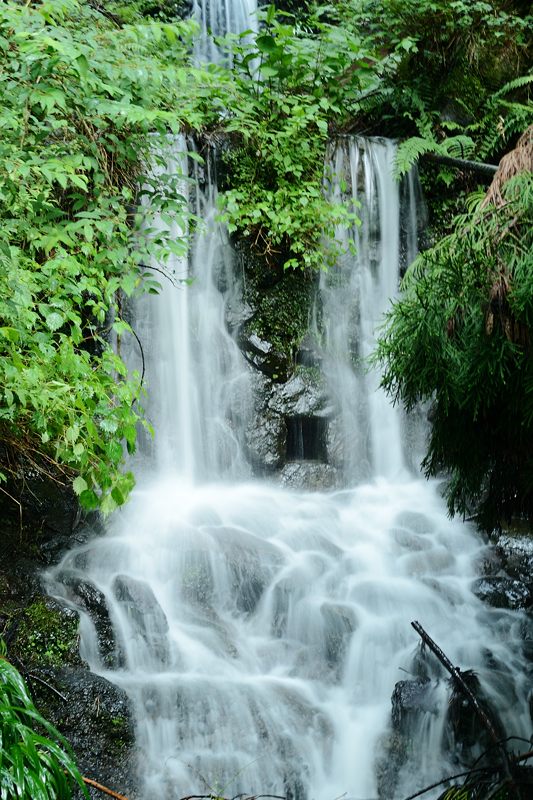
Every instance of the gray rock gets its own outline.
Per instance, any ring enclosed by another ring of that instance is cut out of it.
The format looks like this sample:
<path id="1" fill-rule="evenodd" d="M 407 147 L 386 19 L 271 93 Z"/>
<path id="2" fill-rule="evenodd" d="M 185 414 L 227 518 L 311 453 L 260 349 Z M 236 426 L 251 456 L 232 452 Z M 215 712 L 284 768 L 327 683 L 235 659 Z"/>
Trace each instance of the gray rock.
<path id="1" fill-rule="evenodd" d="M 250 423 L 246 430 L 245 439 L 250 461 L 255 471 L 259 473 L 267 473 L 279 468 L 283 464 L 285 456 L 287 431 L 284 419 L 280 416 L 271 412 L 258 414 Z"/>
<path id="2" fill-rule="evenodd" d="M 473 593 L 481 600 L 496 608 L 515 609 L 526 609 L 532 607 L 532 598 L 531 585 L 527 585 L 520 581 L 504 576 L 488 576 L 475 580 L 472 587 Z"/>
<path id="3" fill-rule="evenodd" d="M 285 384 L 275 387 L 269 402 L 269 409 L 285 417 L 292 416 L 308 417 L 313 416 L 328 417 L 332 414 L 333 410 L 325 391 L 323 379 L 315 370 L 303 369 L 289 379 Z"/>
<path id="4" fill-rule="evenodd" d="M 329 422 L 326 437 L 326 442 L 327 462 L 338 469 L 342 469 L 345 458 L 345 444 L 338 418 L 332 417 Z"/>
<path id="5" fill-rule="evenodd" d="M 159 659 L 164 663 L 168 660 L 169 655 L 167 634 L 169 628 L 167 618 L 148 584 L 144 582 L 125 575 L 118 575 L 113 582 L 113 592 L 118 602 L 122 604 L 128 616 L 133 623 L 136 632 L 146 643 L 150 649 L 155 651 Z"/>
<path id="6" fill-rule="evenodd" d="M 320 609 L 324 622 L 324 629 L 325 633 L 323 646 L 325 651 L 325 657 L 328 664 L 334 671 L 337 677 L 340 678 L 345 654 L 346 654 L 350 639 L 357 626 L 354 612 L 351 607 L 332 603 L 324 603 Z"/>
<path id="7" fill-rule="evenodd" d="M 243 351 L 249 363 L 258 370 L 274 380 L 278 381 L 282 381 L 286 380 L 292 369 L 292 365 L 288 355 L 275 349 L 271 343 L 262 339 L 256 333 L 247 333 L 244 331 L 239 338 L 239 345 Z"/>
<path id="8" fill-rule="evenodd" d="M 515 533 L 504 531 L 498 538 L 497 549 L 505 569 L 509 576 L 528 585 L 531 588 L 533 572 L 533 537 L 530 532 L 523 534 Z"/>
<path id="9" fill-rule="evenodd" d="M 237 332 L 248 322 L 253 318 L 255 312 L 249 303 L 243 302 L 240 298 L 236 301 L 230 301 L 225 311 L 225 319 L 227 327 L 231 333 Z"/>
<path id="10" fill-rule="evenodd" d="M 123 658 L 116 641 L 113 627 L 110 617 L 106 597 L 92 582 L 81 578 L 75 572 L 64 571 L 59 574 L 58 579 L 66 589 L 66 598 L 87 612 L 92 620 L 97 634 L 100 656 L 104 664 L 109 667 L 117 667 L 123 663 Z"/>
<path id="11" fill-rule="evenodd" d="M 281 471 L 280 478 L 282 485 L 291 488 L 305 490 L 325 490 L 335 488 L 339 483 L 340 476 L 336 468 L 326 464 L 310 461 L 299 461 L 286 464 Z"/>
<path id="12" fill-rule="evenodd" d="M 381 742 L 381 749 L 383 753 L 377 764 L 378 797 L 382 800 L 388 800 L 395 795 L 401 771 L 408 763 L 413 747 L 419 746 L 416 737 L 420 722 L 426 714 L 432 714 L 436 711 L 433 696 L 434 684 L 426 679 L 400 681 L 395 686 L 392 698 L 391 729 Z"/>

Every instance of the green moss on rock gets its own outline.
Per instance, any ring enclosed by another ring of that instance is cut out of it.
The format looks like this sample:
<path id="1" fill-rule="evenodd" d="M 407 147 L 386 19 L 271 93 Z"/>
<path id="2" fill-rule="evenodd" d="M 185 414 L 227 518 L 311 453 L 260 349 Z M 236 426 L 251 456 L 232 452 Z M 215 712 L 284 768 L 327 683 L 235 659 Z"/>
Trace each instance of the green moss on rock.
<path id="1" fill-rule="evenodd" d="M 50 599 L 46 598 L 39 598 L 26 608 L 23 612 L 18 626 L 14 651 L 25 667 L 38 667 L 61 666 L 65 664 L 81 664 L 78 649 L 78 616 L 75 612 L 60 606 Z"/>
<path id="2" fill-rule="evenodd" d="M 249 300 L 256 309 L 256 313 L 246 326 L 246 335 L 255 334 L 270 343 L 279 352 L 289 359 L 293 359 L 308 329 L 309 323 L 309 316 L 316 284 L 314 276 L 309 276 L 300 271 L 291 271 L 284 274 L 281 279 L 272 286 L 260 287 L 253 282 L 248 286 Z"/>

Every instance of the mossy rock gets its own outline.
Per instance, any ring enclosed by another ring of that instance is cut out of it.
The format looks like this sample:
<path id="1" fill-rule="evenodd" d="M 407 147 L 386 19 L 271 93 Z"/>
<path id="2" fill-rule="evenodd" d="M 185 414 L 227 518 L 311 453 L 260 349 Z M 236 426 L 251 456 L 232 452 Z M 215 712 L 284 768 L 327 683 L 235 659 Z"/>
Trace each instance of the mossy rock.
<path id="1" fill-rule="evenodd" d="M 50 598 L 40 597 L 24 609 L 16 624 L 16 635 L 11 651 L 26 669 L 38 667 L 58 667 L 66 664 L 78 665 L 82 663 L 78 650 L 78 636 L 79 618 L 75 611 L 62 606 Z"/>
<path id="2" fill-rule="evenodd" d="M 245 336 L 255 335 L 271 344 L 275 351 L 281 354 L 289 361 L 294 361 L 298 349 L 308 330 L 310 315 L 316 284 L 316 277 L 297 271 L 291 271 L 286 273 L 273 285 L 260 288 L 260 278 L 256 275 L 257 281 L 251 281 L 247 288 L 246 300 L 255 308 L 255 314 L 245 327 Z"/>

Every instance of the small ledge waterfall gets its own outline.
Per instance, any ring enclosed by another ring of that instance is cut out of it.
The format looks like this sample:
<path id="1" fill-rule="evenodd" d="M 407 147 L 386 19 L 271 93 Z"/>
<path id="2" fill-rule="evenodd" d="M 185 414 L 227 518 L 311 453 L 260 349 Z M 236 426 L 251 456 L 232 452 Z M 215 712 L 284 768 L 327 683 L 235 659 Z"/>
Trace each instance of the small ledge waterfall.
<path id="1" fill-rule="evenodd" d="M 332 151 L 333 192 L 358 199 L 363 225 L 345 235 L 354 237 L 358 250 L 322 280 L 324 339 L 322 362 L 345 449 L 346 490 L 329 492 L 296 492 L 253 478 L 241 445 L 242 431 L 249 417 L 251 369 L 228 333 L 224 319 L 227 305 L 237 303 L 238 287 L 231 247 L 215 216 L 215 187 L 195 193 L 205 224 L 196 237 L 189 264 L 175 260 L 175 276 L 191 278 L 188 286 L 164 282 L 161 296 L 144 298 L 137 311 L 138 327 L 147 346 L 150 392 L 149 414 L 157 436 L 134 463 L 139 482 L 130 503 L 110 521 L 108 533 L 69 553 L 49 577 L 51 592 L 76 604 L 68 588 L 72 576 L 92 582 L 105 597 L 116 636 L 115 653 L 102 654 L 94 622 L 82 613 L 82 654 L 94 670 L 127 690 L 135 710 L 143 800 L 173 800 L 191 794 L 271 793 L 296 799 L 377 798 L 376 769 L 389 723 L 391 695 L 404 670 L 413 670 L 418 641 L 408 623 L 418 618 L 456 664 L 475 669 L 511 732 L 525 733 L 525 687 L 513 684 L 512 670 L 520 665 L 520 615 L 485 607 L 469 590 L 485 547 L 469 526 L 448 518 L 437 487 L 408 471 L 403 421 L 377 388 L 377 377 L 362 371 L 359 359 L 371 350 L 376 323 L 397 288 L 401 237 L 399 188 L 391 176 L 392 143 L 349 138 Z M 441 776 L 445 762 L 441 748 L 446 702 L 445 680 L 434 686 L 410 766 L 402 771 L 395 796 L 400 798 Z M 416 242 L 414 205 L 409 199 L 403 214 L 411 253 Z"/>

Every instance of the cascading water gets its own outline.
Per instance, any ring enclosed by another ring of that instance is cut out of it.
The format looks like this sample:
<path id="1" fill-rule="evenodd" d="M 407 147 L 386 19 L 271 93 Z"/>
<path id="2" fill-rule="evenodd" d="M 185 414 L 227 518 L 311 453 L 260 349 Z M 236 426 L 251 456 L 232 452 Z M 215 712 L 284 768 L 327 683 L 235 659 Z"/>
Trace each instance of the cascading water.
<path id="1" fill-rule="evenodd" d="M 349 140 L 333 151 L 332 170 L 361 204 L 362 227 L 355 235 L 358 250 L 325 280 L 322 292 L 325 329 L 323 363 L 345 444 L 348 489 L 329 493 L 294 492 L 251 478 L 239 441 L 250 410 L 247 401 L 250 370 L 224 326 L 224 309 L 236 287 L 231 250 L 223 230 L 214 221 L 214 188 L 200 198 L 206 226 L 196 239 L 185 288 L 166 284 L 159 298 L 146 301 L 138 320 L 150 342 L 151 417 L 156 431 L 156 453 L 138 460 L 138 485 L 128 506 L 111 520 L 107 535 L 70 552 L 50 577 L 51 592 L 76 602 L 68 590 L 72 576 L 92 581 L 105 596 L 116 634 L 118 667 L 110 669 L 100 654 L 95 627 L 85 615 L 82 621 L 82 653 L 93 669 L 127 690 L 135 711 L 144 800 L 174 800 L 188 794 L 272 793 L 293 798 L 377 797 L 376 764 L 389 719 L 391 693 L 402 672 L 411 669 L 418 642 L 408 623 L 417 617 L 457 664 L 475 668 L 511 732 L 524 734 L 525 689 L 493 664 L 520 665 L 519 616 L 486 608 L 469 590 L 484 547 L 469 526 L 448 519 L 436 486 L 408 473 L 404 463 L 401 422 L 376 388 L 376 378 L 362 373 L 356 359 L 371 349 L 373 325 L 398 285 L 399 191 L 390 174 L 392 144 Z M 397 798 L 441 776 L 441 743 L 445 701 L 444 683 L 435 690 L 410 770 L 405 770 L 396 791 Z M 175 274 L 184 274 L 185 263 L 175 263 Z"/>
<path id="2" fill-rule="evenodd" d="M 200 27 L 200 33 L 196 40 L 196 54 L 199 60 L 215 63 L 221 61 L 221 54 L 216 42 L 216 38 L 225 36 L 229 32 L 238 33 L 257 30 L 257 0 L 193 0 L 193 17 L 198 23 Z"/>

